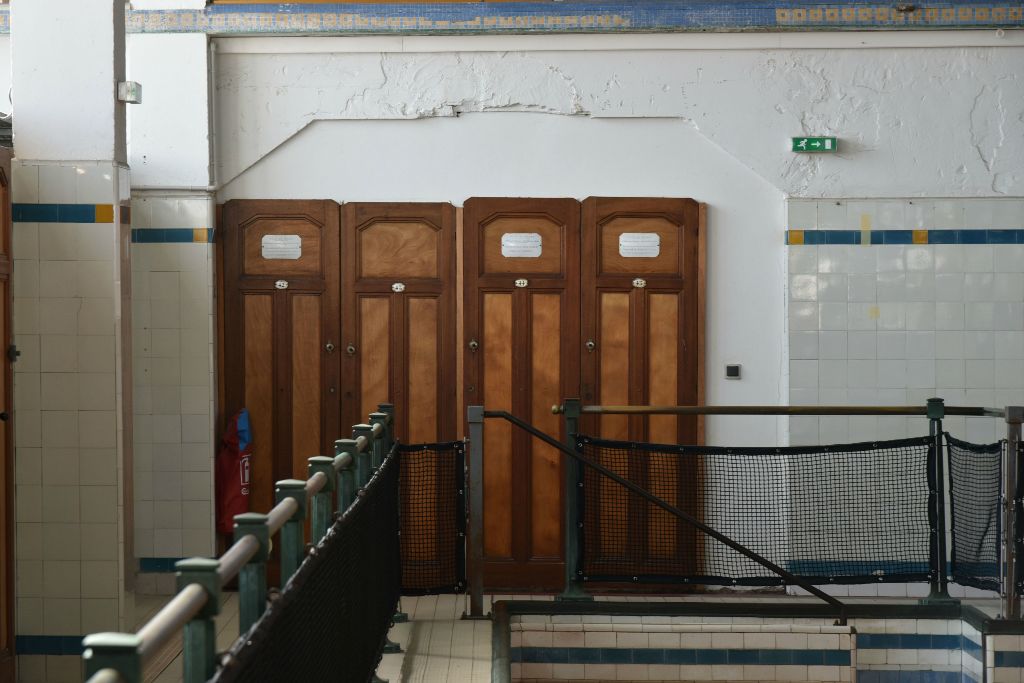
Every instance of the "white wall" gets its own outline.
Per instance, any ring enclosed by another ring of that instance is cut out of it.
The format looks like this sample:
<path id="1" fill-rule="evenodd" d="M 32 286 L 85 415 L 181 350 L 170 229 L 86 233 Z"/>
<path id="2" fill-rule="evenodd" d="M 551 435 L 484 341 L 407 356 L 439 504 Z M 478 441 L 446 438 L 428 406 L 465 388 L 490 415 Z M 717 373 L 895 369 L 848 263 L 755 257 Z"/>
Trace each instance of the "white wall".
<path id="1" fill-rule="evenodd" d="M 680 121 L 665 119 L 602 120 L 519 112 L 468 114 L 460 117 L 402 121 L 335 121 L 315 123 L 226 187 L 219 198 L 332 198 L 339 201 L 450 201 L 460 206 L 470 196 L 502 196 L 573 197 L 634 195 L 692 197 L 709 204 L 708 330 L 709 403 L 779 403 L 780 374 L 785 362 L 783 338 L 783 289 L 761 284 L 783 282 L 783 194 Z M 745 419 L 741 426 L 730 420 L 715 421 L 708 432 L 711 440 L 738 443 L 776 443 L 776 421 Z M 741 382 L 721 380 L 726 362 L 743 362 L 745 375 Z M 752 324 L 759 329 L 758 335 L 749 334 Z"/>
<path id="2" fill-rule="evenodd" d="M 143 101 L 128 108 L 128 150 L 134 186 L 204 187 L 210 184 L 209 82 L 208 76 L 207 39 L 204 34 L 135 34 L 128 37 L 128 78 L 142 83 Z"/>
<path id="3" fill-rule="evenodd" d="M 479 44 L 448 38 L 420 39 L 408 48 L 400 41 L 378 52 L 362 52 L 365 42 L 351 39 L 222 39 L 217 41 L 218 178 L 228 182 L 311 122 L 326 119 L 408 119 L 457 116 L 467 112 L 523 111 L 598 118 L 678 118 L 786 194 L 797 196 L 988 196 L 1024 194 L 1024 80 L 1018 76 L 1024 53 L 1017 34 L 997 39 L 993 31 L 988 42 L 1012 47 L 941 47 L 953 41 L 946 33 L 931 34 L 928 48 L 855 49 L 853 40 L 832 36 L 847 49 L 749 49 L 746 37 L 715 37 L 717 49 L 689 49 L 694 37 L 678 37 L 675 49 L 617 49 L 627 38 L 601 37 L 586 50 L 557 50 L 558 41 L 549 39 L 546 50 L 518 51 L 513 37 L 503 41 L 501 51 L 480 51 Z M 843 153 L 829 156 L 795 155 L 787 150 L 791 135 L 838 135 Z M 528 37 L 517 44 L 536 45 Z"/>

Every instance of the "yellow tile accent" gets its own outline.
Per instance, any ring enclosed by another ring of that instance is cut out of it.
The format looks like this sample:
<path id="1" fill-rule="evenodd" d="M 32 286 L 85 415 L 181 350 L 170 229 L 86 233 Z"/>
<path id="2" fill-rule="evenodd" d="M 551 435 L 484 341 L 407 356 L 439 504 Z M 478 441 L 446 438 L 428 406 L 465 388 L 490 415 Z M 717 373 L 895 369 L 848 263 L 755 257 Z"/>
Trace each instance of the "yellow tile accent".
<path id="1" fill-rule="evenodd" d="M 202 228 L 193 228 L 193 243 L 207 243 L 207 233 L 206 229 Z"/>
<path id="2" fill-rule="evenodd" d="M 878 319 L 880 316 L 880 306 L 871 306 L 868 310 L 868 317 L 871 319 Z"/>
<path id="3" fill-rule="evenodd" d="M 871 231 L 869 230 L 862 229 L 860 233 L 860 244 L 863 246 L 871 246 Z"/>
<path id="4" fill-rule="evenodd" d="M 790 245 L 804 245 L 804 230 L 789 230 L 787 243 Z"/>
<path id="5" fill-rule="evenodd" d="M 113 223 L 114 217 L 114 207 L 110 204 L 97 204 L 95 207 L 95 223 Z"/>
<path id="6" fill-rule="evenodd" d="M 872 226 L 871 215 L 863 212 L 860 216 L 860 230 L 870 230 Z"/>
<path id="7" fill-rule="evenodd" d="M 928 230 L 912 230 L 912 242 L 915 244 L 928 244 Z"/>

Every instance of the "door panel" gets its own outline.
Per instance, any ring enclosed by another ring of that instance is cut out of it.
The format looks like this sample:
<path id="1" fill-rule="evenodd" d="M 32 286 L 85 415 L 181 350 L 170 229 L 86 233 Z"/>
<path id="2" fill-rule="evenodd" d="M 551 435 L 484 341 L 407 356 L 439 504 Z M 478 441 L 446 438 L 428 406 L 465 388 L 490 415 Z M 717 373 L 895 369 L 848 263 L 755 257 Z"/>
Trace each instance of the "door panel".
<path id="1" fill-rule="evenodd" d="M 595 341 L 594 351 L 583 351 L 582 393 L 584 402 L 606 405 L 697 405 L 701 399 L 698 384 L 698 327 L 702 322 L 698 308 L 700 227 L 697 202 L 686 199 L 621 198 L 588 198 L 583 205 L 583 339 Z M 619 473 L 692 514 L 700 514 L 699 464 L 695 461 L 653 455 L 645 471 L 635 462 Z M 600 420 L 584 419 L 584 430 L 610 439 L 674 444 L 698 444 L 697 420 L 693 417 L 603 415 Z M 699 550 L 695 532 L 674 522 L 665 512 L 634 499 L 628 514 L 638 521 L 639 538 L 630 539 L 654 556 L 673 554 L 680 548 L 689 551 L 695 567 Z M 602 539 L 603 551 L 614 555 L 624 540 L 611 538 Z M 622 510 L 601 510 L 600 519 L 608 521 Z M 663 529 L 677 529 L 677 535 L 666 538 Z"/>
<path id="2" fill-rule="evenodd" d="M 225 417 L 244 407 L 249 408 L 253 435 L 251 510 L 268 511 L 273 505 L 273 482 L 285 478 L 306 478 L 308 457 L 319 454 L 331 454 L 339 433 L 338 353 L 328 351 L 327 343 L 338 343 L 339 241 L 339 207 L 332 201 L 238 200 L 228 202 L 223 208 L 225 295 Z"/>
<path id="3" fill-rule="evenodd" d="M 564 397 L 577 395 L 579 384 L 579 203 L 570 199 L 519 199 L 473 198 L 466 202 L 464 211 L 465 309 L 465 403 L 482 404 L 489 409 L 506 410 L 551 434 L 561 434 L 562 424 L 549 410 Z M 484 572 L 487 589 L 555 589 L 562 584 L 563 559 L 561 495 L 564 473 L 561 454 L 501 420 L 489 420 L 485 429 L 484 498 Z"/>
<path id="4" fill-rule="evenodd" d="M 343 364 L 344 392 L 343 423 L 347 425 L 365 421 L 381 401 L 396 404 L 395 436 L 408 443 L 431 443 L 456 439 L 458 407 L 455 402 L 455 316 L 454 207 L 445 203 L 357 203 L 344 205 L 344 280 L 341 311 L 345 349 Z"/>

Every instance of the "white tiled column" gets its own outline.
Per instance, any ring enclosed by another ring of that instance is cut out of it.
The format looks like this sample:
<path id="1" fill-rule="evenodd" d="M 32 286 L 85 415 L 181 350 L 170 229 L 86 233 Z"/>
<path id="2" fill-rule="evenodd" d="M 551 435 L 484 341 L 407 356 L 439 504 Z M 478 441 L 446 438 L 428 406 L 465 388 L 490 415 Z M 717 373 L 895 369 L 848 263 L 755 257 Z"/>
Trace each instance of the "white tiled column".
<path id="1" fill-rule="evenodd" d="M 124 78 L 124 4 L 115 0 L 92 2 L 14 0 L 12 12 L 13 99 L 17 101 L 12 192 L 15 211 L 13 255 L 15 260 L 13 330 L 23 357 L 15 365 L 17 624 L 20 680 L 68 681 L 81 679 L 80 657 L 73 653 L 85 632 L 126 629 L 133 615 L 126 591 L 126 556 L 131 552 L 124 531 L 131 518 L 126 472 L 130 470 L 131 414 L 124 410 L 131 383 L 131 366 L 122 350 L 130 341 L 130 308 L 126 307 L 129 239 L 129 180 L 125 154 L 124 106 L 116 100 L 115 84 Z"/>

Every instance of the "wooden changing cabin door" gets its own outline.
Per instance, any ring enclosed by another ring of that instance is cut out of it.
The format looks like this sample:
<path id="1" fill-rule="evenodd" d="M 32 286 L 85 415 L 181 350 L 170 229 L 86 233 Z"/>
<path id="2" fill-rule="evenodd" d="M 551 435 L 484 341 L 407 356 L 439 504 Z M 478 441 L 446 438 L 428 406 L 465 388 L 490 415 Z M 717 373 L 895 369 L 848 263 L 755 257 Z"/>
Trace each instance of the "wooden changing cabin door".
<path id="1" fill-rule="evenodd" d="M 339 238 L 339 207 L 331 201 L 279 200 L 232 200 L 223 209 L 225 288 L 224 360 L 225 364 L 225 420 L 242 407 L 249 409 L 253 439 L 250 510 L 267 511 L 274 505 L 274 481 L 286 478 L 307 478 L 308 458 L 320 454 L 333 455 L 333 441 L 339 437 L 338 346 Z"/>
<path id="2" fill-rule="evenodd" d="M 489 410 L 506 410 L 552 435 L 561 435 L 562 420 L 551 414 L 551 406 L 566 396 L 577 396 L 579 376 L 579 203 L 571 199 L 471 198 L 464 207 L 465 324 L 465 397 L 467 405 L 482 405 Z M 489 418 L 485 424 L 484 463 L 484 580 L 486 589 L 554 590 L 563 584 L 562 500 L 563 461 L 560 453 L 505 421 Z"/>
<path id="3" fill-rule="evenodd" d="M 583 204 L 582 403 L 612 405 L 698 405 L 702 399 L 698 342 L 703 323 L 699 309 L 702 244 L 698 202 L 690 199 L 633 198 L 589 198 Z M 599 528 L 612 530 L 601 534 L 596 554 L 608 558 L 626 555 L 628 543 L 633 554 L 644 548 L 651 560 L 667 556 L 691 561 L 691 572 L 698 568 L 701 539 L 695 530 L 635 497 L 629 500 L 628 508 L 600 507 Z M 647 460 L 609 461 L 603 463 L 645 489 L 690 513 L 700 516 L 701 469 L 698 459 L 652 454 Z M 697 444 L 700 437 L 696 417 L 605 415 L 583 419 L 581 430 L 607 439 L 670 444 Z M 597 503 L 621 501 L 617 484 L 602 479 Z M 629 536 L 614 531 L 622 518 L 633 520 Z"/>
<path id="4" fill-rule="evenodd" d="M 344 205 L 343 240 L 344 283 L 342 296 L 343 344 L 343 426 L 364 422 L 382 401 L 396 404 L 395 435 L 405 443 L 431 443 L 457 439 L 456 373 L 454 207 L 446 203 L 356 203 Z"/>

